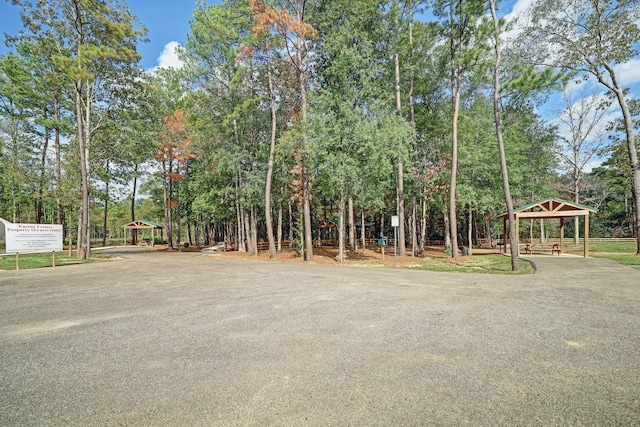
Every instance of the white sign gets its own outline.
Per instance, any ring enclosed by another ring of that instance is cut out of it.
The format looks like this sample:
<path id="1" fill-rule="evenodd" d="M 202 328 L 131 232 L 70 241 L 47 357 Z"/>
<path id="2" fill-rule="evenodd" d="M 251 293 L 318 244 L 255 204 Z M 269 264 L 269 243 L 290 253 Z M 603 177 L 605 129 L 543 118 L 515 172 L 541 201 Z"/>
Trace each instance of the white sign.
<path id="1" fill-rule="evenodd" d="M 6 253 L 27 253 L 50 252 L 61 252 L 63 249 L 63 229 L 62 225 L 52 224 L 15 224 L 2 220 L 5 229 L 6 249 Z"/>
<path id="2" fill-rule="evenodd" d="M 399 225 L 399 216 L 392 216 L 391 219 L 391 223 L 392 227 L 398 227 Z"/>

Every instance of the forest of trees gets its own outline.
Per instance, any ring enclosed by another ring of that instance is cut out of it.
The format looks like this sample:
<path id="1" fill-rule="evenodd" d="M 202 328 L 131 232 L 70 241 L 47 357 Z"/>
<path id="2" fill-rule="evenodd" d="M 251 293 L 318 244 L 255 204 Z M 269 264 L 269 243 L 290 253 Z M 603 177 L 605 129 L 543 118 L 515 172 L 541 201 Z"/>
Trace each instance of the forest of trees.
<path id="1" fill-rule="evenodd" d="M 463 243 L 502 234 L 502 224 L 493 224 L 495 216 L 532 201 L 554 196 L 599 209 L 590 226 L 594 237 L 637 237 L 640 246 L 640 172 L 635 135 L 640 104 L 621 83 L 617 65 L 638 57 L 635 48 L 640 40 L 640 2 L 636 0 L 538 0 L 517 23 L 500 18 L 497 0 L 226 0 L 220 5 L 197 4 L 186 44 L 180 53 L 184 66 L 178 69 L 141 70 L 136 46 L 146 38 L 146 30 L 122 0 L 11 0 L 21 11 L 23 31 L 4 37 L 8 53 L 0 57 L 0 216 L 12 222 L 63 223 L 67 240 L 77 244 L 80 259 L 90 256 L 92 239 L 122 238 L 122 225 L 139 218 L 162 223 L 168 246 L 178 249 L 184 242 L 201 247 L 223 240 L 254 255 L 265 241 L 273 258 L 288 244 L 307 260 L 313 260 L 314 242 L 323 237 L 318 225 L 327 217 L 336 223 L 340 258 L 390 230 L 390 216 L 399 215 L 398 242 L 400 253 L 416 254 L 432 240 L 444 241 L 454 258 Z M 539 108 L 551 98 L 560 98 L 557 118 L 541 117 Z M 599 92 L 581 91 L 588 77 Z M 611 114 L 620 119 L 604 123 Z"/>

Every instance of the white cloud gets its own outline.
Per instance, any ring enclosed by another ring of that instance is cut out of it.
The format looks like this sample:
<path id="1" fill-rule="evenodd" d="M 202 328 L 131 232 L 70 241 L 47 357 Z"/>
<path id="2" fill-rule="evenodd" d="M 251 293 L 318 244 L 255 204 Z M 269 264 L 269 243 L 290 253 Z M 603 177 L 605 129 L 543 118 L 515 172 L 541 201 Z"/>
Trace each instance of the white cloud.
<path id="1" fill-rule="evenodd" d="M 183 48 L 179 43 L 175 41 L 171 41 L 165 45 L 163 50 L 159 57 L 157 58 L 158 66 L 153 69 L 152 71 L 158 68 L 170 68 L 179 69 L 183 67 L 185 63 L 179 58 L 178 51 Z"/>
<path id="2" fill-rule="evenodd" d="M 633 59 L 625 63 L 618 64 L 615 68 L 621 83 L 624 86 L 640 82 L 640 59 Z"/>
<path id="3" fill-rule="evenodd" d="M 523 15 L 532 5 L 534 2 L 534 0 L 518 0 L 514 5 L 510 13 L 509 13 L 504 17 L 508 20 L 516 19 Z"/>
<path id="4" fill-rule="evenodd" d="M 526 25 L 529 18 L 527 15 L 528 10 L 536 0 L 519 0 L 515 2 L 511 11 L 504 16 L 507 22 L 511 22 L 511 29 L 503 33 L 502 37 L 508 45 L 512 39 L 513 40 L 517 39 Z"/>
<path id="5" fill-rule="evenodd" d="M 584 174 L 588 174 L 592 172 L 595 168 L 599 167 L 603 164 L 604 160 L 605 159 L 599 158 L 585 164 L 583 168 L 583 172 Z"/>

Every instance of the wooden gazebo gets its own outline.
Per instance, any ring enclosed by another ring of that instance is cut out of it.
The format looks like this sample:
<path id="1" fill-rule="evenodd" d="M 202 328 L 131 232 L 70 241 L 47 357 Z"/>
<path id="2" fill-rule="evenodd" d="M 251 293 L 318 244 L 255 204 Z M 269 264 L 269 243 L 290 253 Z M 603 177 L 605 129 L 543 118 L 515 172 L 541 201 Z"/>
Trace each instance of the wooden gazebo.
<path id="1" fill-rule="evenodd" d="M 154 222 L 146 220 L 135 220 L 123 226 L 124 230 L 124 245 L 127 246 L 127 230 L 151 229 L 151 246 L 154 246 L 155 236 L 155 230 L 160 230 L 161 234 L 161 239 L 163 239 L 163 227 Z"/>
<path id="2" fill-rule="evenodd" d="M 564 245 L 564 222 L 565 218 L 584 217 L 584 257 L 588 257 L 589 221 L 589 214 L 598 212 L 596 210 L 576 203 L 554 198 L 549 198 L 542 200 L 530 203 L 514 210 L 515 221 L 516 225 L 516 242 L 511 243 L 519 245 L 519 221 L 522 219 L 560 219 L 560 242 L 559 249 L 562 253 Z M 506 250 L 508 232 L 507 227 L 508 214 L 506 213 L 497 217 L 503 219 L 503 250 Z"/>
<path id="3" fill-rule="evenodd" d="M 337 220 L 336 220 L 326 218 L 319 222 L 318 226 L 319 232 L 317 246 L 321 246 L 328 245 L 335 246 L 337 241 Z"/>

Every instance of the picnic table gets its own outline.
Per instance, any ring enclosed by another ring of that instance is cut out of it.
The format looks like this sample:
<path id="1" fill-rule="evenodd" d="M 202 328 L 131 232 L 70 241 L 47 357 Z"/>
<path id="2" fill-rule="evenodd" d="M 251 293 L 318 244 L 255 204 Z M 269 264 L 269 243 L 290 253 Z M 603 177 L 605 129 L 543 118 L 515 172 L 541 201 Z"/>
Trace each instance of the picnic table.
<path id="1" fill-rule="evenodd" d="M 534 250 L 544 254 L 548 250 L 550 250 L 552 255 L 557 253 L 559 255 L 561 254 L 561 250 L 559 244 L 554 244 L 556 243 L 550 245 L 546 244 L 538 244 L 526 243 L 523 252 L 526 254 L 533 254 Z"/>

